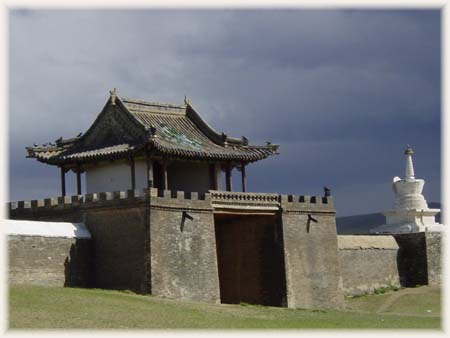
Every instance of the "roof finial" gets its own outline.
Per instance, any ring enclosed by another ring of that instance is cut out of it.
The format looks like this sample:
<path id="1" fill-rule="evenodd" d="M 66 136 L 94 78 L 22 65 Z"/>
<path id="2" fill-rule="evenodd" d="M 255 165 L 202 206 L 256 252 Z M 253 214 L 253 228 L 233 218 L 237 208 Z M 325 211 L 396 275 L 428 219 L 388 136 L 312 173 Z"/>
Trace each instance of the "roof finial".
<path id="1" fill-rule="evenodd" d="M 190 100 L 188 99 L 186 95 L 184 97 L 184 101 L 185 105 L 186 105 L 190 104 Z"/>
<path id="2" fill-rule="evenodd" d="M 114 86 L 113 90 L 110 90 L 110 96 L 112 104 L 113 105 L 115 105 L 116 95 L 117 97 L 116 93 L 116 89 Z"/>

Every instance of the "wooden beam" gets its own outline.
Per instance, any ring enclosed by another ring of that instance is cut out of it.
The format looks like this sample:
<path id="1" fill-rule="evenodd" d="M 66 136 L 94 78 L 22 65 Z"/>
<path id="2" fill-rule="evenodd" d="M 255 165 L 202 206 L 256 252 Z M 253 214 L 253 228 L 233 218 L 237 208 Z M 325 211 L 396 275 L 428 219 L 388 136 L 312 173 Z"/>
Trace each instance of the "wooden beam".
<path id="1" fill-rule="evenodd" d="M 213 213 L 216 214 L 220 214 L 239 215 L 266 215 L 264 216 L 270 215 L 272 216 L 277 215 L 278 211 L 239 211 L 238 209 L 229 211 L 225 210 L 215 209 Z"/>
<path id="2" fill-rule="evenodd" d="M 162 166 L 163 174 L 162 172 L 163 178 L 163 183 L 162 181 L 163 186 L 162 189 L 164 190 L 168 190 L 168 180 L 167 167 L 168 165 L 167 160 L 164 160 L 162 164 Z"/>
<path id="3" fill-rule="evenodd" d="M 65 177 L 65 171 L 64 167 L 62 167 L 60 168 L 61 174 L 61 196 L 65 196 L 66 194 Z"/>
<path id="4" fill-rule="evenodd" d="M 135 190 L 136 188 L 135 171 L 135 161 L 133 157 L 130 158 L 131 177 L 131 190 Z"/>
<path id="5" fill-rule="evenodd" d="M 242 192 L 246 192 L 246 173 L 245 169 L 246 169 L 245 163 L 242 162 L 241 165 L 241 178 L 242 188 Z"/>
<path id="6" fill-rule="evenodd" d="M 80 166 L 78 163 L 76 166 L 76 170 L 77 186 L 77 194 L 80 195 L 82 194 L 81 189 L 81 171 Z"/>
<path id="7" fill-rule="evenodd" d="M 232 169 L 231 162 L 228 162 L 226 168 L 226 191 L 232 191 L 232 173 L 231 175 Z"/>

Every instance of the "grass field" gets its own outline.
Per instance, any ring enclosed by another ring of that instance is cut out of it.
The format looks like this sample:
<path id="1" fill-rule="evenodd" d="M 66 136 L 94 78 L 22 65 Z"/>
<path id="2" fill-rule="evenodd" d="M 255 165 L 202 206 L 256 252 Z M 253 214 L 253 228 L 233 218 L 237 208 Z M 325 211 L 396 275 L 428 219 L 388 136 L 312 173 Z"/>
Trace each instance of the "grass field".
<path id="1" fill-rule="evenodd" d="M 58 328 L 89 329 L 174 329 L 182 328 L 235 329 L 266 329 L 284 328 L 289 329 L 312 328 L 332 329 L 345 328 L 351 329 L 366 328 L 399 328 L 410 329 L 415 328 L 440 329 L 440 292 L 437 288 L 425 287 L 388 292 L 384 294 L 359 297 L 346 300 L 346 311 L 292 309 L 245 305 L 208 304 L 195 302 L 178 301 L 138 295 L 128 292 L 112 291 L 93 289 L 64 288 L 12 285 L 10 289 L 9 308 L 9 329 L 43 329 Z"/>

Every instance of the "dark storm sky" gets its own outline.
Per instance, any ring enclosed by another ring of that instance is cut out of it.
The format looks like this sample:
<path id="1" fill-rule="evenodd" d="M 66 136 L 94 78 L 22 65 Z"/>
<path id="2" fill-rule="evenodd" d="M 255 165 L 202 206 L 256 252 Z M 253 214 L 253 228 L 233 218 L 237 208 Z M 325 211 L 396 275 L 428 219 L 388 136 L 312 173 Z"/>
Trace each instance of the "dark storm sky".
<path id="1" fill-rule="evenodd" d="M 324 184 L 331 187 L 338 216 L 380 211 L 392 207 L 393 195 L 390 184 L 394 176 L 404 176 L 404 147 L 410 143 L 416 152 L 414 160 L 417 177 L 426 179 L 424 194 L 427 201 L 440 201 L 440 127 L 441 121 L 440 68 L 440 11 L 434 10 L 270 10 L 166 11 L 150 10 L 91 10 L 45 11 L 15 10 L 10 13 L 10 102 L 9 128 L 10 200 L 33 199 L 59 195 L 59 170 L 25 157 L 25 146 L 54 140 L 61 136 L 72 137 L 89 127 L 107 100 L 109 88 L 117 87 L 119 96 L 166 102 L 182 103 L 185 93 L 202 115 L 215 129 L 237 137 L 244 135 L 254 144 L 271 141 L 280 145 L 280 155 L 248 166 L 248 190 L 295 194 L 321 195 Z M 74 193 L 74 174 L 68 174 L 69 193 Z"/>

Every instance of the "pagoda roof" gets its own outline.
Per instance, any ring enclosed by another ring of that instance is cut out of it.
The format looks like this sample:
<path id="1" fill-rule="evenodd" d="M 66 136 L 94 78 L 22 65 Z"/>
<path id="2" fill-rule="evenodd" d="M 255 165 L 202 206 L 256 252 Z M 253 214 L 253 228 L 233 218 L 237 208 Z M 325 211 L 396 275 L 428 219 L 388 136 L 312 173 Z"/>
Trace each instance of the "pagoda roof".
<path id="1" fill-rule="evenodd" d="M 118 97 L 114 91 L 101 112 L 88 130 L 74 138 L 57 140 L 40 146 L 27 147 L 28 157 L 35 158 L 42 162 L 55 165 L 79 164 L 103 160 L 126 158 L 143 154 L 150 149 L 151 155 L 178 159 L 195 160 L 234 161 L 253 162 L 277 153 L 278 145 L 274 145 L 269 142 L 265 145 L 257 146 L 248 144 L 247 138 L 232 138 L 223 133 L 218 133 L 203 120 L 188 100 L 182 105 L 152 102 Z"/>

